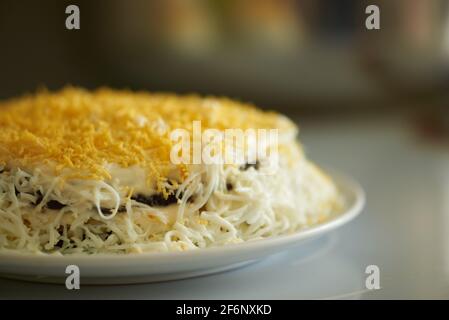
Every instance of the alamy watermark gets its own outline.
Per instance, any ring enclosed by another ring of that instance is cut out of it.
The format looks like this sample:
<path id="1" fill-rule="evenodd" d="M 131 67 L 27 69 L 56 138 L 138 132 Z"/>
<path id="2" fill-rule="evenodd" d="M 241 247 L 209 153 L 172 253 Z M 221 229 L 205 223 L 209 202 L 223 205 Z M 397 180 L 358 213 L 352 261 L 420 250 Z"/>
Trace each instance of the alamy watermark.
<path id="1" fill-rule="evenodd" d="M 192 121 L 192 130 L 180 128 L 174 130 L 169 133 L 169 137 L 173 145 L 170 152 L 170 159 L 172 163 L 177 165 L 182 164 L 255 164 L 263 160 L 266 169 L 263 173 L 269 173 L 274 172 L 278 168 L 279 160 L 279 129 L 244 129 L 230 128 L 222 130 L 210 128 L 202 130 L 201 121 Z"/>
<path id="2" fill-rule="evenodd" d="M 367 30 L 379 30 L 380 28 L 380 10 L 378 6 L 376 5 L 368 5 L 365 10 L 365 13 L 368 14 L 368 15 L 365 21 L 365 26 Z"/>
<path id="3" fill-rule="evenodd" d="M 80 269 L 78 266 L 74 265 L 68 265 L 65 270 L 65 273 L 69 275 L 66 278 L 65 284 L 67 289 L 70 290 L 79 290 L 80 288 Z"/>
<path id="4" fill-rule="evenodd" d="M 66 29 L 71 30 L 76 29 L 74 30 L 79 30 L 80 28 L 80 10 L 78 6 L 76 5 L 70 5 L 66 7 L 65 13 L 69 15 L 66 18 L 65 23 Z"/>
<path id="5" fill-rule="evenodd" d="M 376 5 L 369 5 L 365 8 L 365 12 L 368 16 L 365 21 L 365 25 L 366 29 L 371 30 L 380 30 L 380 8 Z M 80 30 L 80 8 L 76 5 L 73 4 L 66 7 L 65 12 L 68 16 L 66 18 L 65 23 L 66 29 L 71 30 Z"/>
<path id="6" fill-rule="evenodd" d="M 380 282 L 380 268 L 376 265 L 368 265 L 365 270 L 365 273 L 368 274 L 365 281 L 365 285 L 366 289 L 371 290 L 377 290 L 381 289 Z"/>

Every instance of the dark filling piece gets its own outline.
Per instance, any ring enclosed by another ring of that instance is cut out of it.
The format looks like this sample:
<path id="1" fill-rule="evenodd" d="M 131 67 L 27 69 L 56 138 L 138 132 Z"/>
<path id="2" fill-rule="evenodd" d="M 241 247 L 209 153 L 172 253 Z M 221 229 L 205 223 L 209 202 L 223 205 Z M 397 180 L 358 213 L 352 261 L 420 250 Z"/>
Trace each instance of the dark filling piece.
<path id="1" fill-rule="evenodd" d="M 111 215 L 113 213 L 113 209 L 111 208 L 107 208 L 101 207 L 100 209 L 103 214 L 106 215 Z M 118 213 L 121 213 L 126 212 L 126 207 L 122 205 L 118 209 Z"/>
<path id="2" fill-rule="evenodd" d="M 63 240 L 59 240 L 55 245 L 55 247 L 57 247 L 62 248 L 64 244 L 64 241 Z"/>
<path id="3" fill-rule="evenodd" d="M 65 207 L 66 205 L 59 202 L 55 200 L 50 200 L 46 203 L 46 207 L 49 209 L 54 210 L 59 210 Z"/>
<path id="4" fill-rule="evenodd" d="M 172 204 L 176 204 L 178 200 L 174 194 L 170 194 L 166 199 L 162 194 L 156 194 L 148 196 L 143 194 L 138 194 L 130 198 L 133 200 L 147 205 L 153 207 L 163 207 L 168 206 Z M 59 210 L 67 206 L 67 205 L 60 202 L 56 200 L 49 200 L 45 205 L 46 208 L 53 210 Z M 43 197 L 42 193 L 38 190 L 35 195 L 36 195 L 36 199 L 34 203 L 35 206 L 39 205 L 42 201 Z M 112 208 L 101 207 L 100 209 L 103 214 L 108 215 L 114 213 Z M 126 212 L 126 207 L 122 204 L 117 211 L 120 213 Z M 16 188 L 16 195 L 21 194 Z M 189 198 L 189 202 L 193 201 L 193 197 Z"/>
<path id="5" fill-rule="evenodd" d="M 64 241 L 63 240 L 59 240 L 55 245 L 57 247 L 62 248 L 64 244 Z M 59 226 L 57 230 L 60 235 L 62 236 L 64 231 L 64 227 L 63 226 Z"/>
<path id="6" fill-rule="evenodd" d="M 36 206 L 40 204 L 42 202 L 43 198 L 43 196 L 41 192 L 39 191 L 37 191 L 36 194 L 37 199 L 36 200 L 34 203 Z"/>
<path id="7" fill-rule="evenodd" d="M 144 204 L 145 204 L 152 207 L 163 207 L 168 206 L 172 204 L 176 204 L 178 200 L 175 195 L 176 194 L 171 194 L 166 198 L 161 194 L 156 194 L 148 196 L 142 194 L 138 194 L 130 198 L 133 200 Z"/>
<path id="8" fill-rule="evenodd" d="M 258 170 L 260 167 L 260 163 L 257 159 L 256 162 L 257 163 L 252 164 L 254 163 L 246 163 L 240 167 L 240 168 L 241 171 L 245 171 L 249 169 L 250 168 L 255 168 L 253 169 Z"/>
<path id="9" fill-rule="evenodd" d="M 66 207 L 66 205 L 59 202 L 60 201 L 54 200 L 49 200 L 45 205 L 48 209 L 55 210 L 59 210 L 65 207 Z M 39 205 L 42 201 L 43 200 L 43 196 L 41 192 L 39 191 L 38 190 L 36 194 L 37 198 L 34 204 L 37 205 Z"/>

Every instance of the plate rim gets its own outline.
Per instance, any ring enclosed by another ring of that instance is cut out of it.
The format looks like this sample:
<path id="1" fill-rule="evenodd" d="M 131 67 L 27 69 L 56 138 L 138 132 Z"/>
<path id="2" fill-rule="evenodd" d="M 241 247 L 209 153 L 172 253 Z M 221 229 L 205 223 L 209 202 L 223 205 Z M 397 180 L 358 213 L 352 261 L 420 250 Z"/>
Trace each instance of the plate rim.
<path id="1" fill-rule="evenodd" d="M 116 254 L 108 253 L 91 255 L 79 254 L 61 255 L 38 253 L 31 253 L 13 252 L 13 250 L 0 251 L 0 267 L 7 260 L 14 259 L 15 263 L 25 263 L 29 261 L 36 263 L 42 262 L 47 263 L 66 264 L 75 261 L 82 263 L 87 263 L 92 265 L 117 262 L 137 263 L 147 261 L 156 261 L 160 263 L 169 261 L 171 262 L 194 259 L 198 257 L 205 258 L 208 256 L 212 258 L 219 256 L 241 253 L 246 250 L 255 250 L 266 249 L 277 247 L 291 246 L 301 241 L 321 235 L 326 232 L 336 229 L 352 220 L 362 212 L 366 201 L 366 195 L 361 185 L 353 179 L 332 169 L 326 168 L 324 171 L 331 177 L 339 189 L 344 189 L 343 194 L 347 196 L 348 192 L 352 193 L 353 201 L 344 211 L 329 219 L 322 223 L 287 234 L 261 239 L 247 241 L 239 243 L 213 247 L 182 251 L 168 252 L 150 252 L 137 254 Z"/>

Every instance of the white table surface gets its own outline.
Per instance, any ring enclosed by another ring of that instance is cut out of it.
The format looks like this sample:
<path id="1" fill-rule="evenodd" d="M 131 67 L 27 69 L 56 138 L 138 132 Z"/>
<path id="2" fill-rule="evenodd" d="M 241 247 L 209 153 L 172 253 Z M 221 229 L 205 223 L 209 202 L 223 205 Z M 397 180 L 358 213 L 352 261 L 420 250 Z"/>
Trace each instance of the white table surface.
<path id="1" fill-rule="evenodd" d="M 344 120 L 320 122 L 301 122 L 301 138 L 310 157 L 319 162 L 351 175 L 363 185 L 367 195 L 367 205 L 362 214 L 349 224 L 318 240 L 241 269 L 214 275 L 185 280 L 151 284 L 114 286 L 82 286 L 78 291 L 69 291 L 62 285 L 40 284 L 0 279 L 0 299 L 16 299 L 20 298 L 35 299 L 237 299 L 372 298 L 449 298 L 449 143 L 445 147 L 428 145 L 418 139 L 404 119 L 379 119 L 365 120 Z M 372 291 L 365 288 L 365 267 L 373 264 L 379 266 L 381 289 Z"/>

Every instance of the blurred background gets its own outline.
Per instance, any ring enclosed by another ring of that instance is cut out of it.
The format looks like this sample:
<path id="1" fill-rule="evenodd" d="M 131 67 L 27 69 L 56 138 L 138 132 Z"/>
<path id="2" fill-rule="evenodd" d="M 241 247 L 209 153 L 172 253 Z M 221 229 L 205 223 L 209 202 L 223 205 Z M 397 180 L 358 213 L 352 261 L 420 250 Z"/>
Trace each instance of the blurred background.
<path id="1" fill-rule="evenodd" d="M 194 92 L 229 96 L 290 113 L 309 114 L 334 114 L 421 110 L 445 110 L 449 81 L 449 6 L 446 0 L 417 0 L 371 1 L 349 0 L 332 1 L 314 0 L 147 0 L 45 1 L 1 0 L 0 5 L 0 99 L 34 90 L 41 85 L 55 90 L 69 83 L 93 88 L 104 85 L 158 91 Z M 81 30 L 65 30 L 65 7 L 70 4 L 78 4 L 81 12 Z M 381 30 L 365 30 L 365 7 L 370 4 L 377 4 L 381 10 Z"/>

